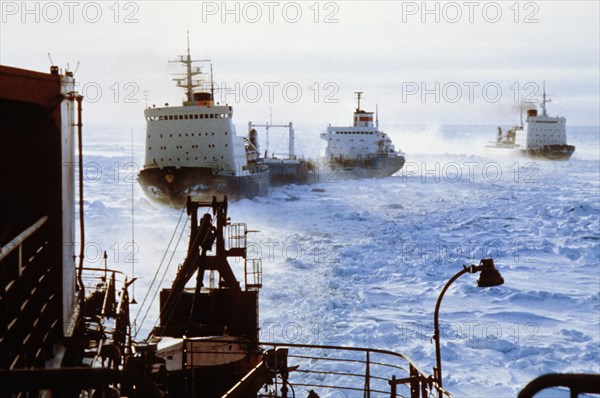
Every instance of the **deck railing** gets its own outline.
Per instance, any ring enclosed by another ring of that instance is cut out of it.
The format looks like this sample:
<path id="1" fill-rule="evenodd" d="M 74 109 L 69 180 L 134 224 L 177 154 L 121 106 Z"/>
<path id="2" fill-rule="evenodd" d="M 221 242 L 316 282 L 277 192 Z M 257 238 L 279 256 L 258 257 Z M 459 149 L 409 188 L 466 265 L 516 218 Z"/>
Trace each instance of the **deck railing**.
<path id="1" fill-rule="evenodd" d="M 415 365 L 411 359 L 402 354 L 390 351 L 368 348 L 260 342 L 263 347 L 269 347 L 277 351 L 282 348 L 287 349 L 287 360 L 290 370 L 288 380 L 291 389 L 295 389 L 295 396 L 305 396 L 311 389 L 321 396 L 334 392 L 342 392 L 350 396 L 377 397 L 395 397 L 426 398 L 433 394 L 438 395 L 440 389 L 432 376 L 426 374 Z M 452 396 L 441 388 L 442 393 L 448 397 Z"/>
<path id="2" fill-rule="evenodd" d="M 407 356 L 391 351 L 369 348 L 263 342 L 258 343 L 264 350 L 263 360 L 251 373 L 262 375 L 257 378 L 271 379 L 273 383 L 270 391 L 265 393 L 264 397 L 279 397 L 284 398 L 314 396 L 309 394 L 311 390 L 322 397 L 338 393 L 347 396 L 368 398 L 375 397 L 397 398 L 401 397 L 420 398 L 442 395 L 451 398 L 451 394 L 439 386 L 432 376 L 425 373 Z M 231 341 L 215 340 L 201 338 L 202 345 L 188 347 L 186 352 L 190 355 L 210 357 L 211 354 L 217 354 L 221 357 L 231 355 L 232 360 L 246 353 L 243 345 L 234 345 Z M 228 392 L 222 397 L 232 398 L 245 397 L 245 389 L 253 382 L 250 373 Z M 207 343 L 214 343 L 213 347 Z"/>

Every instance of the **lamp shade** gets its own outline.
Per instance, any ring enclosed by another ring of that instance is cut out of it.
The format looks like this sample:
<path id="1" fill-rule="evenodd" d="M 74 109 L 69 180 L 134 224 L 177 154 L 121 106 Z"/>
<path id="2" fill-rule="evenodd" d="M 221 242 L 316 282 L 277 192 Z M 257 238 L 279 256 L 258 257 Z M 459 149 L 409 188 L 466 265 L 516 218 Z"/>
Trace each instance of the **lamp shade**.
<path id="1" fill-rule="evenodd" d="M 480 275 L 477 281 L 478 287 L 490 287 L 502 285 L 505 281 L 499 271 L 495 268 L 493 259 L 489 258 L 487 259 L 482 259 L 480 265 L 482 268 Z"/>

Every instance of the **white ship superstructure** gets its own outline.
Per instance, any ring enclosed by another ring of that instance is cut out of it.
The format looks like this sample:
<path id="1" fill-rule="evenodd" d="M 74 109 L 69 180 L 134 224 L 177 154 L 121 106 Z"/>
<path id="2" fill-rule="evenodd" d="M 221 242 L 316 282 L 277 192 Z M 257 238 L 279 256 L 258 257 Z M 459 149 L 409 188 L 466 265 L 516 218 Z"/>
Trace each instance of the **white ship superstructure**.
<path id="1" fill-rule="evenodd" d="M 332 169 L 345 172 L 356 177 L 380 177 L 392 175 L 403 167 L 405 159 L 402 152 L 396 151 L 395 147 L 387 134 L 380 130 L 377 115 L 374 119 L 374 113 L 365 111 L 360 108 L 360 103 L 362 92 L 357 92 L 358 100 L 358 105 L 354 113 L 352 126 L 329 126 L 326 133 L 321 133 L 321 138 L 327 141 L 327 145 L 325 153 L 325 160 Z"/>
<path id="2" fill-rule="evenodd" d="M 548 99 L 544 88 L 542 103 L 542 114 L 538 115 L 537 109 L 532 109 L 528 110 L 527 125 L 527 143 L 526 151 L 528 155 L 544 157 L 552 159 L 567 159 L 573 154 L 575 147 L 567 144 L 566 123 L 566 118 L 557 116 L 553 117 L 547 115 L 546 104 L 551 101 Z"/>
<path id="3" fill-rule="evenodd" d="M 236 135 L 235 127 L 232 122 L 233 111 L 231 106 L 198 105 L 196 101 L 186 101 L 183 106 L 156 108 L 149 108 L 145 110 L 147 126 L 145 167 L 173 167 L 177 168 L 186 167 L 203 167 L 213 169 L 215 174 L 238 176 L 244 176 L 249 175 L 244 139 Z"/>
<path id="4" fill-rule="evenodd" d="M 177 205 L 183 204 L 188 195 L 197 200 L 209 199 L 216 195 L 228 195 L 232 197 L 250 197 L 263 194 L 268 191 L 268 169 L 256 162 L 256 155 L 244 137 L 238 137 L 233 122 L 233 110 L 230 105 L 214 104 L 214 97 L 211 66 L 209 85 L 199 77 L 204 73 L 193 63 L 209 61 L 191 59 L 189 44 L 187 54 L 174 61 L 185 66 L 185 72 L 174 79 L 178 86 L 185 89 L 186 97 L 181 106 L 148 107 L 144 112 L 147 125 L 145 156 L 145 163 L 138 179 L 147 196 L 161 202 Z"/>

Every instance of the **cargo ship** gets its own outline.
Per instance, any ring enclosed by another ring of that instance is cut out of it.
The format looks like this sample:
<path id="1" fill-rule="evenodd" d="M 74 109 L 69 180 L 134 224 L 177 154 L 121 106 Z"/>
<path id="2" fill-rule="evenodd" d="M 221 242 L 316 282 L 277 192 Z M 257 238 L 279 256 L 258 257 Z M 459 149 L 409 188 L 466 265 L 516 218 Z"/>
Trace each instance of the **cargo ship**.
<path id="1" fill-rule="evenodd" d="M 486 146 L 490 148 L 514 150 L 520 154 L 534 158 L 540 158 L 552 160 L 567 160 L 571 157 L 575 150 L 575 146 L 567 144 L 566 122 L 566 118 L 558 116 L 554 117 L 548 116 L 546 106 L 551 100 L 547 97 L 544 83 L 544 87 L 541 104 L 542 112 L 540 116 L 536 107 L 531 108 L 527 110 L 526 129 L 524 141 L 522 135 L 524 130 L 523 123 L 510 129 L 503 135 L 501 128 L 498 126 L 498 133 L 496 141 Z"/>
<path id="2" fill-rule="evenodd" d="M 374 122 L 373 112 L 367 112 L 361 109 L 360 103 L 363 92 L 356 92 L 358 104 L 353 117 L 353 125 L 345 127 L 333 126 L 327 126 L 327 132 L 321 134 L 321 138 L 327 142 L 323 163 L 330 171 L 329 177 L 352 178 L 377 178 L 391 176 L 402 168 L 405 162 L 404 152 L 397 151 L 388 135 L 379 129 L 378 113 Z"/>
<path id="3" fill-rule="evenodd" d="M 144 112 L 147 127 L 144 165 L 138 176 L 138 180 L 146 196 L 154 201 L 174 206 L 184 206 L 188 195 L 197 200 L 209 200 L 216 195 L 227 195 L 231 198 L 253 197 L 268 194 L 270 185 L 268 168 L 258 161 L 259 157 L 247 138 L 238 136 L 233 121 L 233 109 L 231 105 L 215 103 L 211 64 L 209 81 L 200 77 L 203 73 L 201 68 L 193 65 L 209 60 L 193 60 L 190 54 L 189 39 L 187 54 L 178 58 L 175 63 L 185 66 L 185 73 L 174 78 L 178 87 L 185 89 L 185 99 L 181 106 L 148 107 Z"/>

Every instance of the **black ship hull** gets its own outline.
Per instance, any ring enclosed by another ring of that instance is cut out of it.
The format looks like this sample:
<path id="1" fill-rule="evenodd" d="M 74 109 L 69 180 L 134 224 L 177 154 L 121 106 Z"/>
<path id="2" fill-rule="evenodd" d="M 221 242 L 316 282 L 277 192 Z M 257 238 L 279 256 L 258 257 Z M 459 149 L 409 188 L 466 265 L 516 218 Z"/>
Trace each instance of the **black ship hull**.
<path id="1" fill-rule="evenodd" d="M 341 160 L 335 159 L 328 162 L 325 169 L 321 174 L 321 180 L 326 182 L 340 178 L 341 179 L 381 178 L 389 177 L 399 171 L 404 165 L 405 159 L 402 155 L 395 157 L 389 157 L 373 158 L 361 160 Z"/>
<path id="2" fill-rule="evenodd" d="M 250 198 L 269 194 L 269 173 L 266 168 L 246 176 L 238 176 L 216 175 L 211 168 L 180 167 L 182 168 L 166 167 L 164 168 L 147 168 L 142 170 L 138 177 L 138 181 L 146 196 L 156 202 L 172 206 L 179 207 L 185 204 L 188 196 L 197 201 L 210 201 L 213 197 L 226 195 L 232 199 Z"/>
<path id="3" fill-rule="evenodd" d="M 540 149 L 531 149 L 523 150 L 524 154 L 534 158 L 539 158 L 551 160 L 567 160 L 571 157 L 575 150 L 575 146 L 569 145 L 550 145 L 544 147 Z"/>

